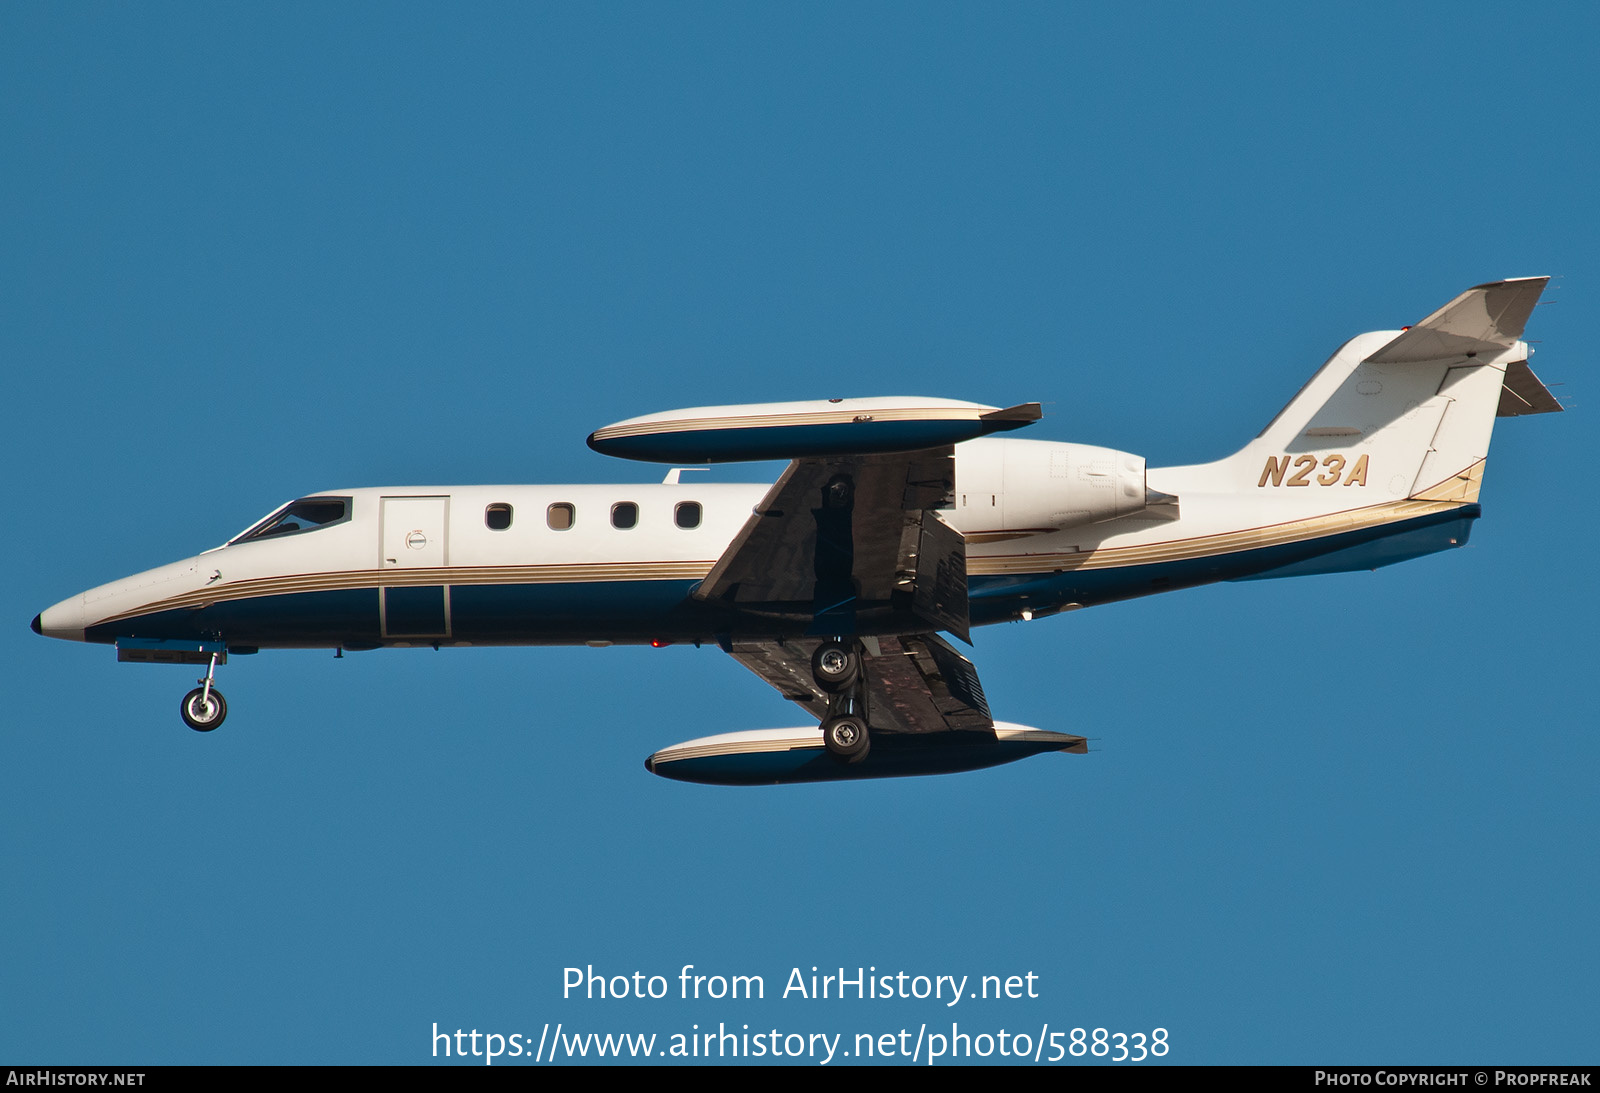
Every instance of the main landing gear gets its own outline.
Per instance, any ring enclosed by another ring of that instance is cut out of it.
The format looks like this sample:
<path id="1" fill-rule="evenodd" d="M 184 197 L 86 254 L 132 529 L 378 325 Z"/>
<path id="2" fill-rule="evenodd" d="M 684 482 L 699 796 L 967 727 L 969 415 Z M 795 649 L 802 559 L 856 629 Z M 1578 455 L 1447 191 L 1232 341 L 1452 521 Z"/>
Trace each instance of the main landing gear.
<path id="1" fill-rule="evenodd" d="M 217 661 L 217 654 L 212 652 L 206 676 L 196 682 L 202 685 L 190 691 L 183 699 L 180 705 L 180 713 L 185 723 L 192 729 L 199 732 L 209 732 L 220 726 L 227 715 L 227 705 L 222 693 L 213 686 L 214 673 Z"/>
<path id="2" fill-rule="evenodd" d="M 853 641 L 831 639 L 820 644 L 812 656 L 813 678 L 819 688 L 829 695 L 828 712 L 821 725 L 826 750 L 835 759 L 843 763 L 856 763 L 865 759 L 870 749 L 870 732 L 866 712 L 866 690 L 860 645 Z"/>

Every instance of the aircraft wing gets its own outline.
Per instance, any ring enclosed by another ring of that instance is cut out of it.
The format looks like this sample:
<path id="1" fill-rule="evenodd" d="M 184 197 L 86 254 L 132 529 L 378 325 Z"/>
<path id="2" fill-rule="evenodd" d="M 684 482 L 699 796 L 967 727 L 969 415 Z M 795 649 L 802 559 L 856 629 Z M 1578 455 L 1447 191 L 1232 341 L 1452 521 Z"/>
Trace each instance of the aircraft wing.
<path id="1" fill-rule="evenodd" d="M 865 640 L 866 715 L 875 734 L 919 735 L 931 739 L 932 734 L 959 734 L 991 741 L 996 730 L 975 668 L 968 659 L 937 634 L 923 633 Z M 829 696 L 816 685 L 811 674 L 811 655 L 820 642 L 817 638 L 791 641 L 733 642 L 732 656 L 782 694 L 821 720 L 827 716 Z M 1071 737 L 1068 746 L 1058 750 L 1080 753 L 1088 751 L 1085 737 Z"/>
<path id="2" fill-rule="evenodd" d="M 780 620 L 795 624 L 797 634 L 825 635 L 890 630 L 947 630 L 967 641 L 969 627 L 965 540 L 933 511 L 953 504 L 954 448 L 947 446 L 910 452 L 810 457 L 793 460 L 693 595 L 698 599 L 730 610 L 736 629 L 771 631 Z"/>
<path id="3" fill-rule="evenodd" d="M 937 510 L 954 507 L 955 442 L 1026 425 L 1040 417 L 1037 403 L 1001 409 L 931 400 L 833 400 L 823 403 L 713 408 L 633 419 L 594 433 L 590 445 L 606 454 L 661 461 L 688 454 L 714 461 L 790 456 L 791 461 L 691 596 L 718 618 L 719 642 L 735 659 L 823 723 L 820 729 L 779 729 L 723 734 L 665 748 L 647 759 L 647 768 L 665 777 L 722 784 L 755 784 L 932 774 L 990 766 L 1047 750 L 1086 751 L 1085 738 L 993 721 L 974 667 L 939 632 L 970 640 L 965 538 L 941 519 Z"/>
<path id="4" fill-rule="evenodd" d="M 993 724 L 977 674 L 970 662 L 936 634 L 921 634 L 873 640 L 867 650 L 868 716 L 875 731 L 909 733 L 988 730 Z M 734 642 L 731 655 L 787 698 L 804 707 L 820 721 L 827 716 L 829 697 L 812 679 L 811 657 L 820 639 L 777 642 Z"/>

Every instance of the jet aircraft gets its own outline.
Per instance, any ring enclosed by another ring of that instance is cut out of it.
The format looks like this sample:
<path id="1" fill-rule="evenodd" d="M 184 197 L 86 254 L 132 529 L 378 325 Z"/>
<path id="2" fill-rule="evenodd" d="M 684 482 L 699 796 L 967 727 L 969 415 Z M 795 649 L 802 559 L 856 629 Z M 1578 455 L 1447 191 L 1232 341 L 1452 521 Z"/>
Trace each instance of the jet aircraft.
<path id="1" fill-rule="evenodd" d="M 35 616 L 31 628 L 49 637 L 113 645 L 120 661 L 204 664 L 206 673 L 180 703 L 184 722 L 202 733 L 218 728 L 228 711 L 214 674 L 229 656 L 267 649 L 679 643 L 718 646 L 821 723 L 807 728 L 728 733 L 660 749 L 645 762 L 654 773 L 695 782 L 764 784 L 939 773 L 988 767 L 1046 751 L 1085 752 L 1084 737 L 995 721 L 973 665 L 945 635 L 969 642 L 970 629 L 1206 583 L 1371 569 L 1465 544 L 1474 519 L 1494 418 L 1562 409 L 1530 369 L 1523 330 L 1548 278 L 1497 281 L 1472 288 L 1410 328 L 1361 334 L 1338 349 L 1259 435 L 1230 456 L 1202 465 L 1154 467 L 1132 452 L 1013 436 L 1041 416 L 1036 402 L 1003 408 L 944 399 L 891 397 L 695 408 L 634 418 L 597 430 L 588 445 L 606 455 L 675 465 L 662 482 L 638 485 L 411 487 L 328 490 L 295 499 L 213 550 L 74 595 Z M 681 465 L 781 458 L 791 462 L 772 486 L 681 482 Z"/>

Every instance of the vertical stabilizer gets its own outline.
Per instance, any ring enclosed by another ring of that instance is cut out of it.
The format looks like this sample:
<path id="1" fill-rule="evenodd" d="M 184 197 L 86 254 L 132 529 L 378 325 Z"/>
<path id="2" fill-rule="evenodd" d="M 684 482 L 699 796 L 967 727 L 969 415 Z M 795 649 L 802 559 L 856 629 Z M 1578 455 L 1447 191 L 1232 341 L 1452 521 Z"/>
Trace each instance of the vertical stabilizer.
<path id="1" fill-rule="evenodd" d="M 1409 329 L 1361 334 L 1340 348 L 1254 441 L 1227 459 L 1203 468 L 1205 488 L 1244 492 L 1296 515 L 1337 512 L 1405 499 L 1463 503 L 1475 502 L 1496 414 L 1503 414 L 1509 397 L 1514 414 L 1561 408 L 1527 367 L 1528 347 L 1519 337 L 1548 279 L 1540 276 L 1475 286 Z"/>

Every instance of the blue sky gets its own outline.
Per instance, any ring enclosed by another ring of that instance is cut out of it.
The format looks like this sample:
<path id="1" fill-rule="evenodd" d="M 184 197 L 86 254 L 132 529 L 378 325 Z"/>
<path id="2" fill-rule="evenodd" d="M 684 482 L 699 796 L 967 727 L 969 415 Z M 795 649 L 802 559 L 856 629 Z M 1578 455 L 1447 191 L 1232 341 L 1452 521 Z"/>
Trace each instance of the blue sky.
<path id="1" fill-rule="evenodd" d="M 140 5 L 8 3 L 0 14 L 0 331 L 11 525 L 1 633 L 0 812 L 0 1062 L 432 1062 L 431 1030 L 686 1032 L 724 1024 L 799 1033 L 1167 1028 L 1174 1062 L 1593 1062 L 1598 919 L 1593 538 L 1584 330 L 1596 317 L 1595 9 L 1584 5 L 1239 6 L 919 5 Z M 1217 586 L 975 633 L 975 658 L 997 717 L 1093 737 L 1096 750 L 956 777 L 747 791 L 671 784 L 642 770 L 651 750 L 701 734 L 798 723 L 786 703 L 716 650 L 582 649 L 267 653 L 223 668 L 229 723 L 201 737 L 177 720 L 190 669 L 115 664 L 110 650 L 41 640 L 26 629 L 36 611 L 83 588 L 220 543 L 288 497 L 357 485 L 636 480 L 653 472 L 592 454 L 582 441 L 599 424 L 675 406 L 901 392 L 1047 407 L 1034 437 L 1111 445 L 1168 465 L 1239 447 L 1350 334 L 1412 323 L 1475 282 L 1555 274 L 1527 332 L 1570 414 L 1500 423 L 1469 548 L 1375 573 Z M 1035 973 L 1040 998 L 1000 1001 L 807 1001 L 778 997 L 792 967 L 972 976 Z M 766 978 L 760 1002 L 563 1000 L 564 967 L 676 977 L 684 966 Z"/>

